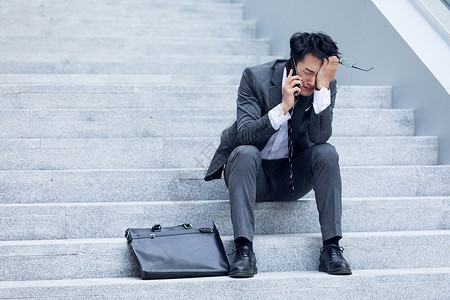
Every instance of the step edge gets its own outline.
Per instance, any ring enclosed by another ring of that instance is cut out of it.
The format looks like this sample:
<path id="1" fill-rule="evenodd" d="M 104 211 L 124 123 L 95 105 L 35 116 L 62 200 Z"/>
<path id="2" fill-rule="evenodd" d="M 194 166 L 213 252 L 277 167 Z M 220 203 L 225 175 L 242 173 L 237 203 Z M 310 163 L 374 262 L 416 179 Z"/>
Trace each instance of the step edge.
<path id="1" fill-rule="evenodd" d="M 48 280 L 16 281 L 4 281 L 0 282 L 0 288 L 4 289 L 11 288 L 24 288 L 28 287 L 33 288 L 37 287 L 40 288 L 49 287 L 78 286 L 120 284 L 158 284 L 169 283 L 174 284 L 180 281 L 184 282 L 197 281 L 219 281 L 226 280 L 235 281 L 237 280 L 226 277 L 193 278 L 183 279 L 149 280 L 143 280 L 137 277 L 122 277 L 120 278 L 96 278 L 74 279 Z M 402 276 L 406 274 L 414 275 L 419 274 L 428 275 L 443 274 L 450 275 L 450 267 L 443 267 L 441 268 L 427 268 L 395 269 L 376 269 L 352 270 L 352 278 L 358 277 L 360 278 L 378 276 Z M 289 271 L 285 272 L 260 272 L 253 280 L 264 280 L 274 276 L 280 276 L 287 279 L 294 278 L 323 278 L 328 275 L 320 273 L 316 271 Z"/>
<path id="2" fill-rule="evenodd" d="M 86 238 L 84 239 L 60 239 L 38 240 L 26 240 L 4 241 L 0 241 L 0 247 L 22 247 L 48 245 L 91 245 L 114 244 L 122 244 L 126 246 L 127 242 L 125 238 Z M 367 237 L 378 238 L 389 238 L 402 237 L 406 238 L 415 237 L 446 237 L 450 236 L 450 230 L 417 230 L 413 231 L 394 231 L 372 232 L 345 232 L 344 242 L 346 238 L 353 239 L 366 239 Z M 293 237 L 301 239 L 321 239 L 321 233 L 296 233 L 294 234 L 278 234 L 256 235 L 255 239 L 257 243 L 265 242 L 263 240 L 284 239 L 292 239 Z M 233 241 L 233 235 L 221 235 L 221 239 L 224 241 Z"/>

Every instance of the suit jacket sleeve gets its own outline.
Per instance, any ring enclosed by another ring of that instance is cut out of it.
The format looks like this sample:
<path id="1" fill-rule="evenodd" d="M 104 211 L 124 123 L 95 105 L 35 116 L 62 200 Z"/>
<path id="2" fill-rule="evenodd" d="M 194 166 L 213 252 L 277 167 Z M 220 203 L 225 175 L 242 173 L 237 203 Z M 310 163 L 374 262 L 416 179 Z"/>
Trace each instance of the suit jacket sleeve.
<path id="1" fill-rule="evenodd" d="M 260 148 L 262 144 L 265 145 L 270 138 L 276 131 L 272 126 L 268 114 L 268 108 L 265 109 L 263 115 L 264 100 L 262 94 L 262 89 L 267 87 L 258 86 L 258 82 L 254 79 L 256 78 L 254 71 L 249 68 L 246 68 L 243 73 L 238 91 L 237 104 L 237 136 L 238 140 L 241 145 L 254 145 Z"/>
<path id="2" fill-rule="evenodd" d="M 337 82 L 335 79 L 330 82 L 330 88 L 331 104 L 323 111 L 318 114 L 316 114 L 313 107 L 310 115 L 310 119 L 308 131 L 309 138 L 313 143 L 318 144 L 326 143 L 332 134 L 332 130 L 333 112 L 337 90 L 336 84 Z"/>

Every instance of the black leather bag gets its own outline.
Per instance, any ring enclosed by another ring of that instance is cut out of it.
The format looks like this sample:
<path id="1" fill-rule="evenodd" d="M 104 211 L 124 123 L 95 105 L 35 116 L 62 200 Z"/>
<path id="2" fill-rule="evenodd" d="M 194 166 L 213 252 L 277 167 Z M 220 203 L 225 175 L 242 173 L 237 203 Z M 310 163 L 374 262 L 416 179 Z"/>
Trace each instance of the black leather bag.
<path id="1" fill-rule="evenodd" d="M 125 235 L 131 247 L 132 252 L 139 266 L 143 279 L 160 279 L 194 277 L 229 275 L 229 264 L 219 232 L 213 222 L 210 222 L 196 226 L 189 224 L 185 224 L 173 227 L 162 227 L 159 225 L 155 225 L 151 228 L 130 228 L 126 230 Z"/>

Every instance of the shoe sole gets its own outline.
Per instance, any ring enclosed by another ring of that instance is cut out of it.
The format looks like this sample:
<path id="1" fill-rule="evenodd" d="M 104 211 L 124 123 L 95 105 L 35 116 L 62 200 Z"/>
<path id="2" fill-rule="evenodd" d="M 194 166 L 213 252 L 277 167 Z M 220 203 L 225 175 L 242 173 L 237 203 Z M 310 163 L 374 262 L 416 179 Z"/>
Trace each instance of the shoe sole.
<path id="1" fill-rule="evenodd" d="M 249 278 L 254 277 L 254 275 L 258 272 L 256 267 L 255 266 L 252 273 L 246 272 L 237 272 L 231 273 L 230 272 L 229 277 L 234 278 Z"/>
<path id="2" fill-rule="evenodd" d="M 351 275 L 352 273 L 350 269 L 345 269 L 331 270 L 327 270 L 326 268 L 319 266 L 319 267 L 318 271 L 322 272 L 326 272 L 327 274 L 334 275 Z"/>

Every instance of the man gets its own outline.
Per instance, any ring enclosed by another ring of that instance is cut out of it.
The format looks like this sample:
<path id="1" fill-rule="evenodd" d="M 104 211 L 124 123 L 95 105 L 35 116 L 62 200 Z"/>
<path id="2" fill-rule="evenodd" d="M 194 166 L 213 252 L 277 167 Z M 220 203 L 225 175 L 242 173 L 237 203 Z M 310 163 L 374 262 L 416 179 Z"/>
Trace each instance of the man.
<path id="1" fill-rule="evenodd" d="M 337 153 L 334 147 L 327 142 L 332 132 L 332 114 L 337 90 L 335 76 L 338 64 L 338 47 L 331 37 L 323 33 L 294 33 L 290 40 L 291 57 L 289 61 L 279 60 L 245 69 L 238 90 L 236 122 L 222 133 L 221 142 L 213 158 L 205 177 L 207 181 L 220 178 L 223 170 L 226 184 L 229 190 L 231 212 L 236 248 L 235 258 L 230 270 L 230 277 L 239 278 L 252 277 L 257 273 L 256 258 L 253 249 L 254 227 L 254 210 L 255 202 L 266 201 L 294 201 L 302 197 L 314 188 L 323 242 L 320 257 L 319 271 L 337 275 L 351 275 L 350 266 L 344 258 L 339 243 L 342 236 L 341 225 L 341 180 Z"/>

